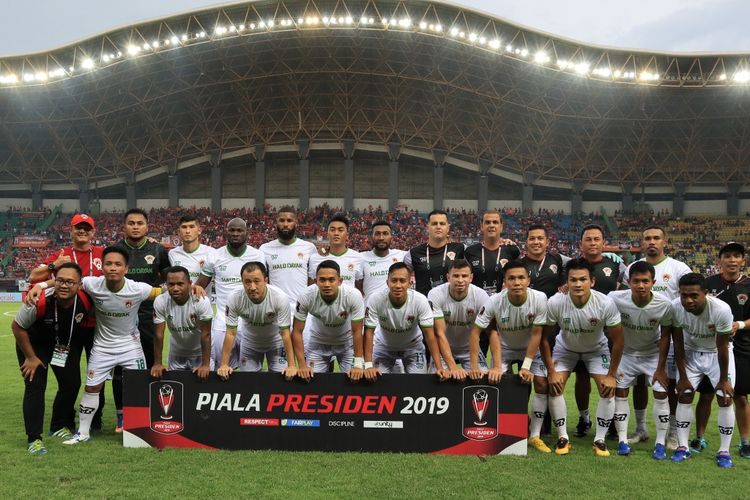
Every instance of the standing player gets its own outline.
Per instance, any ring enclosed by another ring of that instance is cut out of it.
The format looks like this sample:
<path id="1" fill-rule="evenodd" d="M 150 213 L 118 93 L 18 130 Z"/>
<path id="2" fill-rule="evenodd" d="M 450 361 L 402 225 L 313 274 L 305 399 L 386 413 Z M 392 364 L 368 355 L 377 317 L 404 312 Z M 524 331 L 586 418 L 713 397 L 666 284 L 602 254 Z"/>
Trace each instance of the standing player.
<path id="1" fill-rule="evenodd" d="M 426 343 L 435 362 L 436 372 L 441 379 L 450 378 L 450 373 L 443 368 L 438 345 L 433 328 L 433 316 L 427 298 L 411 289 L 411 271 L 405 263 L 400 262 L 391 265 L 388 274 L 388 291 L 378 292 L 368 300 L 364 332 L 364 346 L 365 378 L 372 381 L 381 373 L 390 373 L 397 360 L 402 360 L 406 373 L 426 373 L 425 347 Z"/>
<path id="2" fill-rule="evenodd" d="M 200 242 L 200 237 L 202 230 L 196 214 L 186 214 L 181 216 L 179 220 L 178 235 L 182 245 L 174 248 L 168 252 L 168 256 L 171 266 L 180 266 L 187 269 L 192 283 L 196 283 L 200 277 L 202 269 L 214 251 L 212 247 L 205 245 Z"/>
<path id="3" fill-rule="evenodd" d="M 265 254 L 265 262 L 268 270 L 270 283 L 280 288 L 290 299 L 294 305 L 301 294 L 308 285 L 308 264 L 311 257 L 317 253 L 314 243 L 296 238 L 297 217 L 296 210 L 288 206 L 280 209 L 277 214 L 276 225 L 277 239 L 261 245 L 259 249 Z"/>
<path id="4" fill-rule="evenodd" d="M 227 306 L 226 329 L 220 367 L 217 371 L 217 375 L 226 380 L 233 371 L 230 360 L 232 351 L 237 344 L 234 339 L 237 335 L 241 336 L 240 367 L 243 372 L 260 372 L 266 360 L 269 372 L 282 373 L 288 381 L 297 374 L 297 369 L 294 365 L 294 356 L 290 331 L 290 323 L 291 317 L 289 299 L 279 288 L 268 284 L 268 276 L 266 266 L 260 261 L 252 261 L 243 265 L 240 272 L 243 289 L 234 292 L 229 299 Z M 244 320 L 241 324 L 239 318 Z"/>
<path id="5" fill-rule="evenodd" d="M 719 406 L 718 421 L 720 445 L 716 458 L 718 467 L 728 468 L 733 466 L 729 449 L 734 428 L 735 415 L 732 403 L 734 380 L 734 359 L 729 348 L 729 340 L 732 333 L 733 324 L 731 307 L 724 302 L 707 294 L 705 277 L 696 273 L 689 273 L 679 279 L 680 297 L 672 302 L 675 323 L 673 332 L 675 355 L 680 378 L 677 386 L 679 394 L 676 416 L 678 447 L 671 459 L 675 462 L 682 462 L 691 456 L 687 448 L 693 412 L 692 405 L 695 389 L 705 375 L 716 390 L 717 402 Z"/>
<path id="6" fill-rule="evenodd" d="M 245 263 L 252 262 L 265 262 L 265 257 L 263 253 L 247 244 L 247 224 L 243 219 L 235 218 L 227 223 L 226 232 L 227 244 L 213 252 L 203 268 L 197 284 L 205 289 L 213 279 L 216 298 L 216 314 L 212 324 L 211 340 L 212 346 L 212 356 L 215 366 L 221 366 L 226 329 L 227 307 L 230 296 L 234 293 L 243 289 L 240 272 Z M 230 354 L 228 362 L 230 367 L 234 369 L 239 367 L 240 338 L 236 338 L 235 344 Z"/>
<path id="7" fill-rule="evenodd" d="M 308 269 L 308 285 L 315 284 L 317 266 L 324 260 L 332 260 L 338 263 L 340 267 L 343 284 L 362 290 L 362 256 L 356 251 L 348 247 L 348 239 L 349 219 L 342 214 L 337 214 L 329 220 L 327 227 L 327 234 L 330 246 L 326 254 L 322 255 L 317 253 L 310 257 Z"/>
<path id="8" fill-rule="evenodd" d="M 413 270 L 416 284 L 416 290 L 426 297 L 430 290 L 446 282 L 446 278 L 449 266 L 452 260 L 464 257 L 464 247 L 462 243 L 449 243 L 450 229 L 447 213 L 441 210 L 434 210 L 428 214 L 427 224 L 428 241 L 412 248 L 405 255 L 404 262 Z"/>
<path id="9" fill-rule="evenodd" d="M 748 405 L 747 396 L 750 391 L 750 299 L 750 278 L 742 273 L 745 262 L 745 247 L 738 243 L 731 242 L 721 248 L 719 255 L 719 261 L 720 273 L 707 278 L 707 287 L 710 294 L 727 303 L 731 308 L 734 321 L 733 326 L 734 335 L 732 339 L 736 376 L 734 391 L 734 399 L 737 424 L 739 428 L 741 440 L 739 447 L 739 455 L 745 458 L 750 458 L 750 409 Z M 703 425 L 704 430 L 708 420 L 701 422 L 697 418 L 696 427 Z M 702 429 L 697 429 L 700 434 Z"/>
<path id="10" fill-rule="evenodd" d="M 524 383 L 531 384 L 533 379 L 535 390 L 535 396 L 533 400 L 529 436 L 529 443 L 540 452 L 551 453 L 550 448 L 539 438 L 548 402 L 548 391 L 545 368 L 539 353 L 539 348 L 544 326 L 547 322 L 547 298 L 544 293 L 529 288 L 530 278 L 528 270 L 520 260 L 514 260 L 505 265 L 504 274 L 504 289 L 489 299 L 487 306 L 482 308 L 480 315 L 477 319 L 471 333 L 471 353 L 473 378 L 477 378 L 477 358 L 481 353 L 479 349 L 479 330 L 488 327 L 493 320 L 497 326 L 497 331 L 490 330 L 490 344 L 494 368 L 501 368 L 501 373 L 510 371 L 511 365 L 516 362 L 520 364 L 519 376 Z"/>
<path id="11" fill-rule="evenodd" d="M 570 446 L 567 431 L 567 406 L 563 395 L 566 383 L 571 372 L 579 361 L 583 362 L 598 386 L 600 398 L 596 413 L 597 419 L 596 435 L 593 446 L 594 453 L 598 456 L 610 456 L 604 439 L 613 417 L 615 401 L 616 378 L 623 349 L 623 331 L 620 315 L 613 301 L 602 293 L 592 290 L 595 283 L 593 267 L 583 258 L 571 260 L 566 266 L 568 294 L 558 293 L 548 301 L 548 325 L 544 329 L 541 345 L 541 354 L 547 369 L 550 395 L 548 403 L 552 419 L 558 430 L 558 440 L 555 452 L 560 455 L 569 454 Z M 552 353 L 548 339 L 555 335 L 558 327 L 560 331 Z M 612 345 L 611 354 L 603 331 L 607 327 Z"/>
<path id="12" fill-rule="evenodd" d="M 679 278 L 686 274 L 692 272 L 690 268 L 682 262 L 665 255 L 665 250 L 668 243 L 664 229 L 659 226 L 649 226 L 642 231 L 641 248 L 646 256 L 639 260 L 647 262 L 655 268 L 655 283 L 652 289 L 653 293 L 662 295 L 671 301 L 679 297 Z M 633 393 L 633 400 L 636 418 L 636 430 L 629 438 L 629 444 L 645 441 L 649 438 L 646 426 L 646 410 L 648 403 L 648 393 L 645 377 L 638 377 Z M 671 449 L 677 448 L 674 414 L 677 403 L 677 395 L 675 390 L 677 374 L 674 362 L 673 350 L 671 343 L 667 360 L 667 372 L 669 380 L 668 393 L 670 409 L 670 422 L 666 448 Z M 710 394 L 706 405 L 699 402 L 698 406 L 710 409 L 712 394 Z M 624 279 L 628 280 L 629 268 Z"/>
<path id="13" fill-rule="evenodd" d="M 329 372 L 334 359 L 338 362 L 340 371 L 348 374 L 351 379 L 356 381 L 362 377 L 364 368 L 362 330 L 364 315 L 364 304 L 361 293 L 357 289 L 342 284 L 339 265 L 335 261 L 325 260 L 318 267 L 316 274 L 316 284 L 310 286 L 301 294 L 296 304 L 292 337 L 298 367 L 298 375 L 308 382 L 315 373 Z M 303 330 L 309 318 L 309 342 L 303 341 Z"/>
<path id="14" fill-rule="evenodd" d="M 629 455 L 631 451 L 627 436 L 629 415 L 628 392 L 639 376 L 646 376 L 653 386 L 654 398 L 653 414 L 656 430 L 656 440 L 652 457 L 657 460 L 666 460 L 665 440 L 668 428 L 669 416 L 669 406 L 667 398 L 668 377 L 666 371 L 666 360 L 671 338 L 672 322 L 672 310 L 671 301 L 661 294 L 651 292 L 655 282 L 655 267 L 644 261 L 638 261 L 629 267 L 629 280 L 630 290 L 615 291 L 609 295 L 615 303 L 620 313 L 624 331 L 624 349 L 617 380 L 614 420 L 619 442 L 618 455 Z"/>
<path id="15" fill-rule="evenodd" d="M 163 342 L 166 325 L 170 330 L 169 351 L 167 370 L 192 370 L 202 381 L 207 378 L 212 368 L 211 361 L 211 321 L 213 317 L 213 310 L 208 296 L 196 301 L 191 298 L 191 283 L 189 271 L 182 266 L 175 266 L 168 269 L 166 275 L 166 286 L 168 293 L 158 296 L 154 302 L 155 341 L 154 365 L 151 369 L 151 375 L 156 378 L 162 378 L 165 369 L 162 363 Z"/>
<path id="16" fill-rule="evenodd" d="M 527 233 L 525 255 L 520 259 L 529 271 L 530 279 L 530 288 L 541 291 L 549 298 L 556 294 L 564 283 L 564 266 L 571 258 L 557 254 L 548 252 L 549 240 L 546 228 L 542 225 L 537 224 L 529 227 Z"/>
<path id="17" fill-rule="evenodd" d="M 519 257 L 520 253 L 518 246 L 508 240 L 501 239 L 503 225 L 501 214 L 496 210 L 491 210 L 483 213 L 480 230 L 483 240 L 466 248 L 464 254 L 465 258 L 471 265 L 473 276 L 473 284 L 481 288 L 491 296 L 501 291 L 503 282 L 503 269 L 506 263 Z"/>
<path id="18" fill-rule="evenodd" d="M 471 265 L 464 259 L 452 260 L 448 273 L 448 283 L 433 288 L 428 294 L 428 300 L 432 308 L 434 319 L 434 330 L 444 362 L 454 378 L 464 380 L 467 375 L 467 371 L 475 365 L 480 377 L 483 371 L 488 371 L 484 354 L 481 350 L 476 353 L 476 363 L 472 364 L 470 352 L 470 336 L 474 324 L 490 299 L 487 292 L 472 284 Z M 493 380 L 501 374 L 498 365 L 492 374 Z M 461 364 L 460 369 L 456 363 Z"/>
<path id="19" fill-rule="evenodd" d="M 372 224 L 371 229 L 371 243 L 372 249 L 366 252 L 362 252 L 362 262 L 363 292 L 365 300 L 378 291 L 387 289 L 387 275 L 389 267 L 394 263 L 403 261 L 406 253 L 405 251 L 391 248 L 393 238 L 391 224 L 384 220 L 379 220 Z"/>

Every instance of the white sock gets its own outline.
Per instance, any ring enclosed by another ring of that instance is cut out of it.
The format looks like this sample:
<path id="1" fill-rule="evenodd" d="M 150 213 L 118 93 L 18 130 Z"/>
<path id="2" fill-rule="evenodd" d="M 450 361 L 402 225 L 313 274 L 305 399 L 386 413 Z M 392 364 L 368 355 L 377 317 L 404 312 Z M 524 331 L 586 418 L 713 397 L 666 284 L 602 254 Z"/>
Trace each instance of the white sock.
<path id="1" fill-rule="evenodd" d="M 636 431 L 641 432 L 646 432 L 647 429 L 646 424 L 646 419 L 647 409 L 635 409 L 634 412 L 636 419 Z"/>
<path id="2" fill-rule="evenodd" d="M 668 435 L 672 436 L 672 435 L 676 436 L 676 419 L 675 414 L 670 413 L 669 420 L 669 424 Z"/>
<path id="3" fill-rule="evenodd" d="M 567 412 L 567 406 L 564 398 L 561 394 L 560 396 L 551 396 L 548 398 L 548 402 L 552 423 L 557 429 L 559 438 L 568 438 L 567 427 L 567 420 L 566 416 Z"/>
<path id="4" fill-rule="evenodd" d="M 730 403 L 730 406 L 724 407 L 719 407 L 718 416 L 718 425 L 720 437 L 720 445 L 719 452 L 729 452 L 732 438 L 735 421 L 735 414 L 733 406 Z"/>
<path id="5" fill-rule="evenodd" d="M 678 403 L 675 415 L 675 419 L 676 433 L 679 447 L 687 447 L 689 443 L 690 426 L 693 418 L 693 411 L 692 404 L 688 404 Z"/>
<path id="6" fill-rule="evenodd" d="M 629 418 L 629 402 L 627 397 L 616 397 L 615 400 L 614 415 L 613 415 L 615 426 L 618 436 L 618 442 L 627 442 L 627 434 Z M 597 410 L 597 417 L 599 416 Z"/>
<path id="7" fill-rule="evenodd" d="M 590 422 L 590 416 L 588 408 L 583 410 L 579 410 L 579 416 L 585 420 L 586 422 Z"/>
<path id="8" fill-rule="evenodd" d="M 90 433 L 90 427 L 99 404 L 99 393 L 94 393 L 84 392 L 84 393 L 81 399 L 79 410 L 79 427 L 78 432 L 83 436 L 88 436 Z"/>
<path id="9" fill-rule="evenodd" d="M 654 398 L 653 403 L 653 415 L 656 431 L 656 439 L 655 443 L 665 445 L 666 435 L 670 424 L 669 407 L 668 399 L 658 399 Z"/>
<path id="10" fill-rule="evenodd" d="M 613 418 L 615 407 L 615 397 L 610 398 L 600 398 L 597 406 L 596 415 L 596 433 L 594 441 L 604 440 Z"/>
<path id="11" fill-rule="evenodd" d="M 547 409 L 548 395 L 535 393 L 532 403 L 532 409 L 530 417 L 530 427 L 529 438 L 539 437 L 545 414 Z"/>

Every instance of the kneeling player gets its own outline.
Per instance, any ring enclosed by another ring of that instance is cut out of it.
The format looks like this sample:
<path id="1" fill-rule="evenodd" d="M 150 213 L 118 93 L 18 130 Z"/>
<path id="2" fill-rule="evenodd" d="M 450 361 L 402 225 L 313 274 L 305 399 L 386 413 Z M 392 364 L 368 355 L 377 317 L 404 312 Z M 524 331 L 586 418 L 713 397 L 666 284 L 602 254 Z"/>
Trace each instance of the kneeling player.
<path id="1" fill-rule="evenodd" d="M 363 374 L 364 366 L 362 332 L 364 315 L 364 305 L 361 293 L 353 287 L 343 286 L 338 263 L 332 260 L 325 260 L 318 265 L 315 283 L 302 292 L 298 300 L 294 314 L 293 343 L 298 365 L 298 376 L 309 382 L 314 373 L 329 372 L 334 359 L 338 362 L 341 372 L 348 373 L 351 380 L 359 380 Z M 310 316 L 309 341 L 304 345 L 303 332 Z"/>
<path id="2" fill-rule="evenodd" d="M 617 380 L 614 420 L 619 442 L 618 455 L 629 455 L 631 451 L 627 437 L 629 415 L 628 392 L 635 385 L 637 377 L 643 374 L 652 383 L 654 397 L 653 414 L 656 430 L 656 439 L 652 457 L 657 460 L 666 460 L 665 440 L 669 424 L 669 405 L 667 397 L 668 377 L 666 371 L 666 360 L 669 349 L 672 327 L 672 310 L 671 301 L 661 294 L 652 294 L 652 288 L 655 283 L 655 268 L 647 261 L 638 261 L 629 268 L 629 290 L 611 292 L 609 296 L 615 303 L 620 313 L 624 332 L 624 349 Z"/>
<path id="3" fill-rule="evenodd" d="M 720 447 L 716 457 L 717 466 L 726 468 L 734 466 L 729 452 L 734 426 L 735 416 L 732 404 L 734 378 L 734 359 L 729 347 L 729 340 L 732 333 L 733 318 L 730 306 L 717 298 L 707 295 L 706 280 L 701 274 L 689 273 L 679 279 L 680 297 L 672 302 L 674 317 L 674 327 L 673 334 L 676 364 L 679 372 L 678 388 L 678 404 L 676 412 L 677 437 L 679 446 L 672 456 L 672 461 L 681 462 L 691 456 L 687 448 L 693 412 L 692 405 L 695 389 L 705 375 L 716 390 L 716 396 L 719 407 L 718 420 Z"/>
<path id="4" fill-rule="evenodd" d="M 558 439 L 555 452 L 559 455 L 569 454 L 570 446 L 567 430 L 567 407 L 563 394 L 567 380 L 578 362 L 582 361 L 597 384 L 600 396 L 597 408 L 597 428 L 593 448 L 596 456 L 610 456 L 604 439 L 614 415 L 616 377 L 623 349 L 623 332 L 620 315 L 613 301 L 605 295 L 592 289 L 594 281 L 592 266 L 583 258 L 571 260 L 566 266 L 568 294 L 558 293 L 548 301 L 548 324 L 544 329 L 541 345 L 542 357 L 547 368 L 550 394 L 549 408 L 552 419 L 558 430 Z M 560 332 L 553 353 L 550 349 L 549 338 L 555 335 L 558 327 Z M 606 325 L 612 344 L 612 351 L 610 356 L 607 339 L 603 333 Z"/>
<path id="5" fill-rule="evenodd" d="M 387 279 L 388 290 L 378 292 L 368 299 L 364 332 L 365 379 L 375 380 L 380 373 L 391 373 L 396 362 L 402 360 L 406 373 L 426 373 L 425 351 L 423 338 L 435 363 L 437 375 L 442 379 L 450 378 L 450 372 L 443 368 L 442 360 L 433 329 L 433 315 L 426 297 L 410 288 L 411 272 L 408 266 L 400 261 L 390 266 Z"/>
<path id="6" fill-rule="evenodd" d="M 230 358 L 239 330 L 240 340 L 240 370 L 248 372 L 261 372 L 264 360 L 268 363 L 268 371 L 283 374 L 287 380 L 292 380 L 298 371 L 295 365 L 290 330 L 290 310 L 289 299 L 279 288 L 268 284 L 267 269 L 263 263 L 255 261 L 244 263 L 240 272 L 243 289 L 235 292 L 230 296 L 227 306 L 227 328 L 224 340 L 221 367 L 216 371 L 219 377 L 227 379 L 233 371 L 230 365 Z"/>
<path id="7" fill-rule="evenodd" d="M 544 326 L 547 322 L 547 299 L 544 293 L 530 288 L 530 275 L 524 264 L 519 260 L 508 262 L 504 268 L 504 288 L 502 292 L 491 297 L 487 306 L 478 317 L 471 333 L 472 378 L 477 378 L 478 372 L 475 361 L 480 353 L 479 344 L 480 331 L 487 328 L 494 320 L 497 330 L 488 330 L 494 370 L 500 369 L 501 374 L 509 370 L 513 363 L 521 364 L 519 375 L 524 384 L 534 382 L 535 396 L 533 401 L 529 435 L 529 443 L 539 451 L 546 453 L 552 452 L 539 436 L 547 407 L 548 396 L 547 375 L 539 351 L 539 347 Z"/>
<path id="8" fill-rule="evenodd" d="M 162 362 L 163 342 L 166 326 L 169 326 L 170 334 L 167 370 L 192 370 L 200 379 L 205 380 L 213 368 L 211 361 L 211 326 L 213 311 L 209 297 L 204 297 L 199 300 L 192 300 L 190 294 L 191 284 L 189 272 L 186 268 L 179 266 L 168 268 L 166 274 L 166 286 L 168 293 L 159 296 L 154 302 L 154 323 L 155 327 L 154 350 L 154 364 L 151 369 L 151 375 L 156 378 L 162 377 L 165 370 Z"/>

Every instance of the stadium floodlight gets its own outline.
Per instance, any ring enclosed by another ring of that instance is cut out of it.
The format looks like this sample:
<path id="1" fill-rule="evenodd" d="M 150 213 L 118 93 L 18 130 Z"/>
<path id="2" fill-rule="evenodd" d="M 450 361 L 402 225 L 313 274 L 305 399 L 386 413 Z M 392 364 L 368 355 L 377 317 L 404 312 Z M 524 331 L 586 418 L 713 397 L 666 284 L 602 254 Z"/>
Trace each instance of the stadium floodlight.
<path id="1" fill-rule="evenodd" d="M 244 31 L 245 29 L 245 24 L 240 24 L 238 28 L 239 31 Z"/>
<path id="2" fill-rule="evenodd" d="M 273 28 L 275 26 L 275 22 L 272 18 L 271 20 L 267 21 L 266 25 L 270 28 Z"/>
<path id="3" fill-rule="evenodd" d="M 214 34 L 219 36 L 224 34 L 228 31 L 227 30 L 225 27 L 221 26 L 216 26 L 214 30 Z"/>
<path id="4" fill-rule="evenodd" d="M 84 70 L 85 69 L 89 70 L 94 68 L 95 66 L 94 61 L 90 58 L 86 58 L 82 61 L 81 66 Z"/>
<path id="5" fill-rule="evenodd" d="M 154 48 L 158 48 L 159 46 L 159 42 L 158 40 L 154 40 L 151 45 L 153 49 Z"/>
<path id="6" fill-rule="evenodd" d="M 150 45 L 151 44 L 145 43 L 142 45 L 142 49 L 145 50 L 149 50 L 151 48 Z"/>
<path id="7" fill-rule="evenodd" d="M 344 23 L 345 25 L 345 19 L 343 16 L 338 18 L 338 23 L 343 25 Z"/>
<path id="8" fill-rule="evenodd" d="M 568 66 L 570 61 L 562 59 L 558 59 L 556 65 L 561 69 L 566 69 Z"/>
<path id="9" fill-rule="evenodd" d="M 457 37 L 459 33 L 459 31 L 458 29 L 454 27 L 455 28 L 451 28 L 450 33 L 452 36 Z"/>
<path id="10" fill-rule="evenodd" d="M 595 75 L 606 78 L 610 77 L 611 73 L 610 69 L 606 67 L 598 67 L 600 68 L 596 68 L 591 72 Z"/>
<path id="11" fill-rule="evenodd" d="M 197 38 L 205 38 L 206 36 L 206 32 L 204 31 L 200 31 L 202 32 L 199 32 L 197 36 L 199 37 Z"/>
<path id="12" fill-rule="evenodd" d="M 513 51 L 514 50 L 512 45 L 510 44 L 509 43 L 506 47 L 506 51 L 509 53 L 512 53 Z"/>
<path id="13" fill-rule="evenodd" d="M 170 39 L 166 39 L 163 41 L 163 45 L 168 46 L 172 45 L 171 44 L 171 40 Z"/>
<path id="14" fill-rule="evenodd" d="M 527 49 L 525 48 L 524 48 L 520 50 L 520 55 L 525 58 L 526 57 L 527 57 L 529 53 Z"/>
<path id="15" fill-rule="evenodd" d="M 403 28 L 411 28 L 412 23 L 410 18 L 406 17 L 407 18 L 402 18 L 399 22 L 399 26 L 401 26 Z"/>
<path id="16" fill-rule="evenodd" d="M 327 16 L 323 16 L 322 18 L 322 22 L 325 24 L 329 24 L 329 18 Z"/>
<path id="17" fill-rule="evenodd" d="M 186 42 L 188 39 L 188 35 L 186 34 L 184 34 L 181 36 L 181 40 L 184 42 Z"/>
<path id="18" fill-rule="evenodd" d="M 37 81 L 43 81 L 41 82 L 47 81 L 48 77 L 48 76 L 46 73 L 42 72 L 37 72 L 39 73 L 36 73 L 35 77 Z"/>
<path id="19" fill-rule="evenodd" d="M 500 47 L 501 43 L 499 39 L 494 39 L 489 42 L 490 49 L 491 48 L 496 50 Z"/>
<path id="20" fill-rule="evenodd" d="M 60 68 L 57 68 L 49 72 L 49 78 L 55 78 L 63 76 L 65 73 L 64 69 Z"/>
<path id="21" fill-rule="evenodd" d="M 739 83 L 747 83 L 750 79 L 750 71 L 746 70 L 740 70 L 735 73 L 733 77 L 733 81 Z"/>
<path id="22" fill-rule="evenodd" d="M 110 56 L 106 54 L 102 56 L 102 58 L 103 62 L 108 63 L 110 60 Z"/>
<path id="23" fill-rule="evenodd" d="M 724 73 L 723 73 L 719 75 L 718 79 L 721 81 L 725 81 L 727 77 L 728 76 Z"/>
<path id="24" fill-rule="evenodd" d="M 539 64 L 544 64 L 550 61 L 550 58 L 545 51 L 540 50 L 535 53 L 534 57 L 534 61 Z"/>
<path id="25" fill-rule="evenodd" d="M 480 45 L 484 45 L 488 42 L 487 41 L 486 37 L 482 36 L 480 36 L 478 40 L 478 42 Z"/>
<path id="26" fill-rule="evenodd" d="M 335 25 L 337 24 L 337 20 L 336 17 L 332 16 L 331 18 L 330 16 L 329 22 L 330 24 Z"/>
<path id="27" fill-rule="evenodd" d="M 428 24 L 426 22 L 422 21 L 419 24 L 419 28 L 423 30 L 426 30 L 428 28 Z"/>
<path id="28" fill-rule="evenodd" d="M 250 29 L 253 30 L 256 28 L 256 24 L 255 23 L 251 23 L 250 25 Z"/>
<path id="29" fill-rule="evenodd" d="M 8 75 L 4 75 L 0 76 L 0 83 L 6 84 L 10 84 L 17 83 L 18 79 L 17 75 L 13 74 L 6 74 Z"/>
<path id="30" fill-rule="evenodd" d="M 28 73 L 27 73 L 23 75 L 23 81 L 27 83 L 34 82 L 36 78 L 34 74 Z"/>
<path id="31" fill-rule="evenodd" d="M 117 59 L 118 58 L 122 57 L 122 52 L 118 51 L 116 55 Z"/>
<path id="32" fill-rule="evenodd" d="M 434 30 L 437 32 L 442 32 L 443 30 L 443 26 L 440 24 L 436 24 Z"/>
<path id="33" fill-rule="evenodd" d="M 373 25 L 375 21 L 373 17 L 369 17 L 368 20 L 368 24 Z"/>
<path id="34" fill-rule="evenodd" d="M 346 16 L 344 20 L 347 25 L 352 25 L 354 21 L 352 16 Z"/>
<path id="35" fill-rule="evenodd" d="M 476 33 L 470 33 L 469 35 L 469 39 L 471 42 L 475 42 L 477 40 L 478 36 Z"/>
<path id="36" fill-rule="evenodd" d="M 177 36 L 172 36 L 170 39 L 171 44 L 173 45 L 177 45 L 179 44 L 179 40 Z"/>
<path id="37" fill-rule="evenodd" d="M 581 62 L 577 64 L 574 67 L 575 72 L 581 75 L 585 75 L 589 72 L 590 64 L 585 62 Z"/>
<path id="38" fill-rule="evenodd" d="M 234 25 L 230 25 L 229 30 L 229 31 L 233 33 L 237 31 L 237 29 Z"/>
<path id="39" fill-rule="evenodd" d="M 359 23 L 366 26 L 368 23 L 368 18 L 364 16 L 363 15 L 360 19 Z"/>
<path id="40" fill-rule="evenodd" d="M 301 17 L 297 19 L 297 24 L 300 25 L 304 24 L 304 18 L 301 18 Z"/>

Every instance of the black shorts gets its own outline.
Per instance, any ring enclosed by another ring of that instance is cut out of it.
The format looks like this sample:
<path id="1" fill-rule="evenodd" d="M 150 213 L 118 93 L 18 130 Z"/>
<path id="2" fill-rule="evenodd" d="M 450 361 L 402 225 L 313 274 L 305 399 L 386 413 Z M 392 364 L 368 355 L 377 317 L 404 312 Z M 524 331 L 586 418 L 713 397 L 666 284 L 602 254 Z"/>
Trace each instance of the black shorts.
<path id="1" fill-rule="evenodd" d="M 746 395 L 750 394 L 750 353 L 739 352 L 735 351 L 734 353 L 735 367 L 735 376 L 736 378 L 734 392 L 735 390 L 735 395 Z"/>

